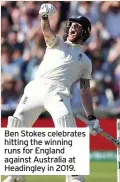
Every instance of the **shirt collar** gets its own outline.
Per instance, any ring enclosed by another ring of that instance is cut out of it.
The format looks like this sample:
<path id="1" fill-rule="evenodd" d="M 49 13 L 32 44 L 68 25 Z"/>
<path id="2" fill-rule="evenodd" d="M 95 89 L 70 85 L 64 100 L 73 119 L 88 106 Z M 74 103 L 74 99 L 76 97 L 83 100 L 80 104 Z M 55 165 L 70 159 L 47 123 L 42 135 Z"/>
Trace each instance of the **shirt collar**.
<path id="1" fill-rule="evenodd" d="M 78 44 L 75 44 L 71 42 L 68 40 L 65 42 L 73 47 L 77 47 L 79 48 L 82 47 Z"/>

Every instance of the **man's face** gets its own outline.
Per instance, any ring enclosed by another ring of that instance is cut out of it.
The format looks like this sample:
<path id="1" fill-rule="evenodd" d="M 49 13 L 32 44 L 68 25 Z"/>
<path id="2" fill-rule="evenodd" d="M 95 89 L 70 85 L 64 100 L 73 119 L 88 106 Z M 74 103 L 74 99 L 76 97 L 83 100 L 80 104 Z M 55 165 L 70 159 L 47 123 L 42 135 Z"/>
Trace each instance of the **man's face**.
<path id="1" fill-rule="evenodd" d="M 10 32 L 8 35 L 8 39 L 11 44 L 16 44 L 17 42 L 17 34 L 13 32 Z"/>
<path id="2" fill-rule="evenodd" d="M 72 42 L 75 42 L 78 38 L 79 40 L 80 35 L 82 31 L 82 25 L 78 24 L 80 23 L 73 22 L 71 25 L 71 27 L 69 29 L 68 36 L 68 40 Z"/>

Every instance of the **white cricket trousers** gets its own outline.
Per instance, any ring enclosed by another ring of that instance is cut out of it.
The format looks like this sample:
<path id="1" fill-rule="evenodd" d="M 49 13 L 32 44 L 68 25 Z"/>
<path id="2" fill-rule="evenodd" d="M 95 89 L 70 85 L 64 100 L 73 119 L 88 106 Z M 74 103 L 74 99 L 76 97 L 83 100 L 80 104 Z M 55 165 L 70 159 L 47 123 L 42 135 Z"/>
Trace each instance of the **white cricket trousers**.
<path id="1" fill-rule="evenodd" d="M 51 115 L 54 122 L 55 127 L 76 127 L 75 120 L 72 113 L 72 110 L 70 102 L 70 98 L 65 96 L 61 93 L 63 93 L 65 88 L 61 87 L 57 88 L 54 88 L 52 84 L 47 81 L 37 80 L 33 80 L 35 81 L 32 81 L 25 87 L 23 96 L 22 97 L 14 114 L 14 116 L 24 123 L 24 126 L 29 127 L 31 127 L 36 120 L 43 111 L 47 110 L 50 114 Z M 59 94 L 58 92 L 59 90 Z"/>
<path id="2" fill-rule="evenodd" d="M 66 88 L 62 86 L 59 86 L 54 88 L 55 85 L 50 83 L 47 81 L 34 80 L 27 85 L 24 90 L 24 94 L 23 95 L 14 114 L 14 117 L 18 118 L 23 124 L 23 126 L 27 127 L 31 127 L 36 120 L 43 111 L 47 110 L 50 114 L 54 122 L 55 127 L 59 128 L 60 127 L 76 127 L 75 119 L 74 119 L 70 102 L 70 98 L 64 95 L 63 93 L 67 93 L 68 95 L 68 92 Z M 83 182 L 82 177 L 83 176 L 66 176 L 66 182 Z"/>

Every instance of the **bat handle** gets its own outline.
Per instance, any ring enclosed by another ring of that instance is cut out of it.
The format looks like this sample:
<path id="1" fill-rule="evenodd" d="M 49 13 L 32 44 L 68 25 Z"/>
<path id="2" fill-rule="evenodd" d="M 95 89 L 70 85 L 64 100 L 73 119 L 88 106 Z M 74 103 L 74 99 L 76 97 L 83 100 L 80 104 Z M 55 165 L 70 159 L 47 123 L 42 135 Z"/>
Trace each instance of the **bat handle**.
<path id="1" fill-rule="evenodd" d="M 79 114 L 78 113 L 77 118 L 81 120 L 85 123 L 90 126 L 91 125 L 90 121 L 85 118 Z M 101 133 L 103 131 L 100 127 L 95 130 L 97 133 Z"/>
<path id="2" fill-rule="evenodd" d="M 100 133 L 104 130 L 102 129 L 100 127 L 95 130 L 97 133 Z"/>

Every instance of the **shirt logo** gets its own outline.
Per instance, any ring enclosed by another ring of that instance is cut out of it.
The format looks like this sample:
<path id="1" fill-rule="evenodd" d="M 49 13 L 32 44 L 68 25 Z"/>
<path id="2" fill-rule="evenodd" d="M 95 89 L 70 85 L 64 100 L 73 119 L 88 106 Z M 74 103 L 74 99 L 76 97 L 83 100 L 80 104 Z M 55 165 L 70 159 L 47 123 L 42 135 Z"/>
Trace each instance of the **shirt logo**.
<path id="1" fill-rule="evenodd" d="M 82 54 L 79 54 L 78 57 L 78 61 L 82 61 L 82 56 L 83 58 Z"/>
<path id="2" fill-rule="evenodd" d="M 28 97 L 25 97 L 23 101 L 23 104 L 26 104 Z"/>

